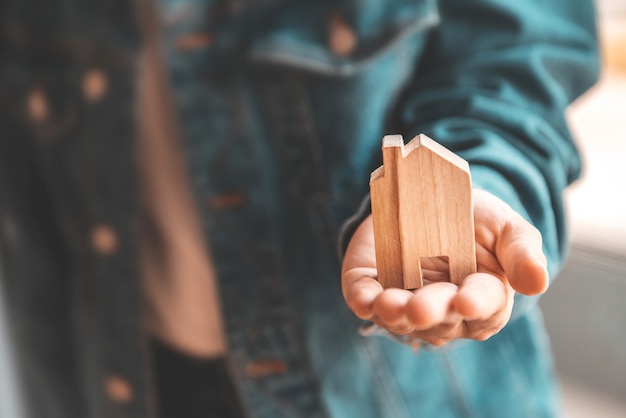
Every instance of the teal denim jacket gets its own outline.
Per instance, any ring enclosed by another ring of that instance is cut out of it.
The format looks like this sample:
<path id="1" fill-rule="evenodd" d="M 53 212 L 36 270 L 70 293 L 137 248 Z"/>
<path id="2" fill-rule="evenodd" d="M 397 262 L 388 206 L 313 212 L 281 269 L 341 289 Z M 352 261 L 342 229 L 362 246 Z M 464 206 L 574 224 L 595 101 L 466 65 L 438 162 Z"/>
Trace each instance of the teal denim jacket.
<path id="1" fill-rule="evenodd" d="M 469 161 L 474 184 L 500 197 L 541 230 L 552 278 L 557 272 L 566 248 L 562 192 L 580 173 L 580 161 L 563 117 L 566 106 L 593 84 L 598 74 L 594 8 L 589 0 L 514 1 L 504 0 L 231 0 L 162 0 L 157 31 L 170 78 L 192 187 L 217 269 L 229 347 L 229 364 L 242 402 L 251 417 L 395 418 L 424 417 L 558 417 L 558 406 L 549 345 L 534 298 L 517 297 L 512 320 L 501 332 L 485 342 L 463 341 L 442 349 L 418 351 L 389 338 L 359 336 L 360 321 L 349 311 L 342 298 L 337 240 L 345 245 L 358 222 L 366 215 L 369 173 L 381 163 L 380 147 L 383 134 L 427 134 Z M 141 299 L 137 261 L 137 170 L 135 158 L 134 86 L 141 43 L 138 27 L 143 18 L 133 2 L 118 0 L 0 0 L 0 236 L 3 277 L 27 410 L 33 417 L 153 417 L 155 404 L 144 331 L 140 327 Z M 95 102 L 83 94 L 81 80 L 94 69 L 106 76 L 106 94 Z M 114 234 L 117 250 L 104 254 L 93 249 L 93 231 L 103 227 Z M 111 385 L 124 381 L 133 395 L 123 401 L 111 395 Z"/>

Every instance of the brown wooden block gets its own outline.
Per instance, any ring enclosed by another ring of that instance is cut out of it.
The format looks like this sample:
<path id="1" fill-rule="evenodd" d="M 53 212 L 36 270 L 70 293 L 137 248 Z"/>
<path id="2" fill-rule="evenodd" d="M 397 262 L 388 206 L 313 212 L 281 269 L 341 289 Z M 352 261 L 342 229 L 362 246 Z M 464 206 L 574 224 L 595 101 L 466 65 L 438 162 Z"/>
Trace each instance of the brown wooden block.
<path id="1" fill-rule="evenodd" d="M 476 259 L 471 181 L 468 163 L 461 158 L 426 136 L 420 134 L 405 146 L 401 135 L 390 135 L 383 138 L 383 165 L 371 173 L 370 186 L 378 278 L 379 282 L 386 288 L 392 287 L 409 289 L 420 288 L 423 284 L 420 257 L 447 257 L 451 282 L 458 284 L 466 276 L 476 272 Z"/>

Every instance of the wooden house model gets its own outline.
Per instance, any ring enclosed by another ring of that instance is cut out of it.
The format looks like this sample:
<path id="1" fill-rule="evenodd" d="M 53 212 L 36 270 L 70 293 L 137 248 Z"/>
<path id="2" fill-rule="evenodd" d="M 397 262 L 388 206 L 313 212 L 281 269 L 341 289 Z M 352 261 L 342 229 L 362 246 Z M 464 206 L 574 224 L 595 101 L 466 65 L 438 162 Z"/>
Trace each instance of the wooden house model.
<path id="1" fill-rule="evenodd" d="M 370 186 L 378 277 L 383 287 L 418 288 L 423 285 L 421 266 L 421 260 L 425 257 L 444 257 L 448 259 L 450 279 L 454 283 L 458 283 L 466 276 L 476 271 L 476 261 L 471 181 L 468 162 L 424 135 L 419 135 L 405 146 L 401 135 L 390 135 L 383 138 L 383 165 L 371 173 Z"/>

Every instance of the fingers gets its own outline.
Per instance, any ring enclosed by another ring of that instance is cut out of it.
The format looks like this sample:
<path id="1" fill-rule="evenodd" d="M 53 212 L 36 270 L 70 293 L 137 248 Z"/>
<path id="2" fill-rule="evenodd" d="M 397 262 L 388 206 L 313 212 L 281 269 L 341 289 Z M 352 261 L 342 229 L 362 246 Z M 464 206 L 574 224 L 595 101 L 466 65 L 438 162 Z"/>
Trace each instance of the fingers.
<path id="1" fill-rule="evenodd" d="M 349 306 L 358 317 L 370 320 L 396 334 L 412 334 L 430 343 L 438 346 L 459 338 L 465 338 L 483 340 L 498 332 L 508 322 L 513 302 L 513 291 L 501 278 L 485 273 L 477 273 L 466 278 L 460 287 L 448 282 L 432 283 L 414 291 L 399 289 L 383 289 L 373 277 L 363 276 L 358 279 L 354 279 L 346 289 L 346 300 Z M 371 274 L 366 268 L 360 273 Z"/>
<path id="2" fill-rule="evenodd" d="M 420 338 L 432 344 L 439 346 L 460 338 L 478 340 L 484 340 L 492 336 L 501 330 L 509 320 L 513 304 L 513 291 L 504 280 L 494 275 L 483 273 L 478 273 L 467 277 L 458 288 L 452 284 L 445 290 L 442 282 L 429 285 L 418 291 L 415 296 L 407 305 L 407 315 L 416 330 L 415 335 Z M 429 305 L 429 303 L 441 305 Z M 441 307 L 446 305 L 447 309 Z"/>
<path id="3" fill-rule="evenodd" d="M 343 274 L 344 292 L 344 297 L 348 306 L 355 314 L 358 318 L 367 320 L 372 318 L 374 314 L 373 308 L 375 299 L 384 291 L 379 282 L 375 279 L 376 275 L 376 270 L 372 268 L 355 268 Z"/>
<path id="4" fill-rule="evenodd" d="M 373 277 L 363 276 L 352 280 L 345 290 L 345 299 L 351 310 L 361 319 L 371 320 L 397 334 L 403 334 L 417 330 L 426 330 L 439 327 L 443 324 L 451 324 L 463 320 L 452 308 L 452 302 L 457 292 L 457 286 L 447 282 L 430 284 L 416 291 L 410 291 L 402 289 L 387 289 L 383 290 L 381 286 Z M 349 272 L 368 274 L 372 272 L 366 269 L 354 269 Z"/>
<path id="5" fill-rule="evenodd" d="M 373 235 L 373 226 L 371 216 L 361 223 L 355 232 L 346 251 L 342 268 L 342 288 L 344 297 L 351 310 L 361 319 L 371 319 L 373 315 L 373 304 L 376 297 L 384 290 L 376 279 L 377 276 Z"/>
<path id="6" fill-rule="evenodd" d="M 387 289 L 378 294 L 373 304 L 373 315 L 371 319 L 379 325 L 398 335 L 412 334 L 417 336 L 421 339 L 435 345 L 442 345 L 454 339 L 462 337 L 463 324 L 462 317 L 451 308 L 453 299 L 456 293 L 457 286 L 450 283 L 433 283 L 413 292 L 401 289 Z"/>
<path id="7" fill-rule="evenodd" d="M 435 327 L 445 322 L 450 322 L 454 318 L 450 318 L 452 303 L 457 291 L 457 286 L 451 283 L 442 282 L 430 284 L 416 291 L 414 295 L 408 302 L 406 308 L 407 318 L 412 325 L 417 330 L 423 330 Z"/>
<path id="8" fill-rule="evenodd" d="M 413 297 L 413 293 L 409 291 L 401 289 L 387 289 L 378 296 L 374 303 L 373 311 L 379 322 L 383 323 L 389 330 L 400 330 L 400 333 L 412 330 L 406 315 L 406 310 L 407 302 Z"/>
<path id="9" fill-rule="evenodd" d="M 485 320 L 493 316 L 505 308 L 513 292 L 508 291 L 507 286 L 501 279 L 492 275 L 484 273 L 477 273 L 467 277 L 462 283 L 453 302 L 454 309 L 467 321 L 480 321 Z"/>
<path id="10" fill-rule="evenodd" d="M 342 273 L 344 274 L 349 270 L 354 268 L 367 267 L 376 268 L 375 253 L 375 247 L 373 231 L 373 222 L 370 215 L 359 226 L 354 233 L 346 250 L 342 266 Z M 344 286 L 348 284 L 343 281 Z"/>

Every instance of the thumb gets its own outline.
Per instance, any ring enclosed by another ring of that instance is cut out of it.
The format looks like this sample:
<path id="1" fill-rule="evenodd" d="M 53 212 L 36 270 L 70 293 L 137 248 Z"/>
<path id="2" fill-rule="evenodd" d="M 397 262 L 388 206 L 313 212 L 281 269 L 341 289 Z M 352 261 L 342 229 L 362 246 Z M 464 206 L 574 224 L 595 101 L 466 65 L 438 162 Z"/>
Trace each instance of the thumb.
<path id="1" fill-rule="evenodd" d="M 496 256 L 504 270 L 511 286 L 515 291 L 529 296 L 542 293 L 547 290 L 549 283 L 546 258 L 542 250 L 542 238 L 540 232 L 517 213 L 513 212 L 511 219 L 503 226 L 496 245 Z"/>

